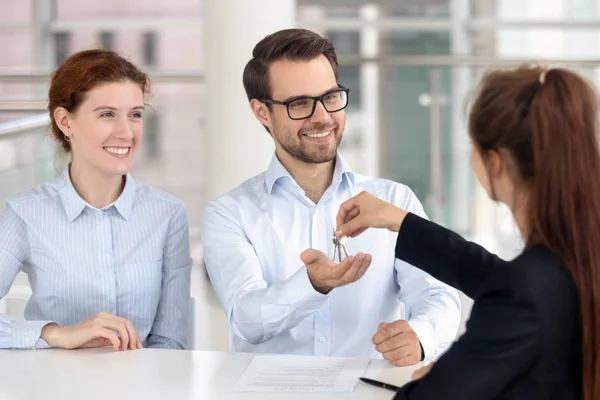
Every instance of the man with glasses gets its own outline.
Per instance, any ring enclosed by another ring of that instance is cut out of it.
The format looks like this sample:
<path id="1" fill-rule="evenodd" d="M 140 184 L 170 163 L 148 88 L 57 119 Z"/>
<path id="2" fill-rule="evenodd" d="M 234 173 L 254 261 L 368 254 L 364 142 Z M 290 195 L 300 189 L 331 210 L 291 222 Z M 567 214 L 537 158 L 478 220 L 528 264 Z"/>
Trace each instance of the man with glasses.
<path id="1" fill-rule="evenodd" d="M 362 191 L 367 191 L 412 212 L 425 216 L 421 205 L 409 187 L 386 180 L 362 176 L 353 172 L 337 151 L 345 126 L 345 114 L 350 90 L 338 84 L 338 64 L 334 48 L 329 41 L 309 30 L 289 29 L 269 35 L 257 44 L 243 74 L 243 81 L 253 113 L 275 141 L 275 151 L 268 170 L 216 199 L 207 206 L 203 218 L 202 234 L 205 262 L 214 289 L 228 317 L 232 351 L 249 352 L 384 358 L 399 366 L 414 364 L 424 359 L 435 360 L 454 340 L 460 320 L 460 303 L 456 291 L 414 267 L 394 258 L 396 236 L 385 230 L 371 230 L 345 243 L 350 255 L 342 260 L 334 252 L 333 234 L 337 212 L 341 203 Z"/>

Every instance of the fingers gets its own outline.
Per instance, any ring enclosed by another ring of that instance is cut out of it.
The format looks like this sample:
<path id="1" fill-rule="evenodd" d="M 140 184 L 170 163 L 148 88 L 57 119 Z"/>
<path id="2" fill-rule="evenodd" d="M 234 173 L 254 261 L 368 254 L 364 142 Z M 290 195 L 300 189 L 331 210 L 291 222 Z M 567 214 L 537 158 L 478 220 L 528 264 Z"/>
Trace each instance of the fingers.
<path id="1" fill-rule="evenodd" d="M 362 214 L 358 214 L 356 217 L 338 226 L 338 227 L 335 233 L 338 237 L 342 236 L 346 236 L 354 238 L 363 232 L 370 227 L 368 219 Z"/>
<path id="2" fill-rule="evenodd" d="M 110 345 L 116 350 L 122 348 L 123 350 L 141 348 L 141 340 L 131 321 L 121 317 L 116 316 L 111 313 L 102 312 L 82 322 L 75 325 L 63 327 L 55 327 L 61 330 L 56 340 L 51 340 L 50 344 L 54 347 L 61 347 L 67 349 L 104 347 Z"/>
<path id="3" fill-rule="evenodd" d="M 120 338 L 121 344 L 121 348 L 124 350 L 128 349 L 129 344 L 130 340 L 129 335 L 125 322 L 118 319 L 120 317 L 113 317 L 116 319 L 106 322 L 105 327 L 118 332 Z"/>
<path id="4" fill-rule="evenodd" d="M 336 226 L 338 227 L 335 234 L 337 237 L 344 236 L 355 237 L 369 228 L 385 228 L 394 232 L 398 232 L 407 212 L 365 191 L 345 202 L 341 205 L 336 218 Z"/>
<path id="5" fill-rule="evenodd" d="M 343 275 L 351 266 L 354 260 L 353 256 L 347 257 L 338 265 L 334 264 L 329 258 L 319 251 L 309 249 L 301 254 L 301 258 L 306 266 L 308 277 L 315 290 L 323 294 L 328 293 L 332 288 L 340 286 L 338 282 Z"/>
<path id="6" fill-rule="evenodd" d="M 357 281 L 362 278 L 362 277 L 366 272 L 370 265 L 372 260 L 372 256 L 370 254 L 366 254 L 364 259 L 362 263 L 359 267 L 356 275 L 353 281 Z"/>
<path id="7" fill-rule="evenodd" d="M 398 348 L 382 353 L 382 357 L 386 360 L 394 362 L 400 361 L 408 357 L 415 356 L 414 352 L 414 348 L 407 343 L 405 343 Z"/>
<path id="8" fill-rule="evenodd" d="M 336 225 L 338 228 L 336 232 L 336 237 L 344 236 L 355 237 L 371 226 L 365 215 L 370 213 L 364 208 L 368 208 L 369 199 L 373 197 L 369 192 L 364 191 L 341 204 L 336 220 Z"/>
<path id="9" fill-rule="evenodd" d="M 403 367 L 412 366 L 420 362 L 420 359 L 413 355 L 411 355 L 404 358 L 403 359 L 390 361 L 390 364 L 396 367 Z"/>
<path id="10" fill-rule="evenodd" d="M 378 346 L 388 340 L 407 331 L 413 331 L 407 321 L 402 320 L 398 320 L 391 323 L 386 323 L 380 324 L 377 333 L 373 336 L 372 341 L 376 346 Z M 391 349 L 384 347 L 381 350 L 377 349 L 382 353 Z"/>
<path id="11" fill-rule="evenodd" d="M 138 334 L 130 320 L 125 320 L 125 325 L 128 333 L 129 339 L 129 348 L 132 350 L 138 348 L 139 338 Z M 126 346 L 125 349 L 127 348 Z"/>
<path id="12" fill-rule="evenodd" d="M 424 367 L 417 369 L 419 370 L 414 371 L 411 377 L 414 380 L 420 379 L 426 375 L 430 372 L 432 367 L 433 367 L 434 363 L 432 363 Z"/>
<path id="13" fill-rule="evenodd" d="M 308 275 L 312 285 L 317 290 L 324 294 L 324 287 L 327 291 L 333 288 L 343 286 L 353 282 L 361 278 L 364 274 L 371 263 L 372 257 L 364 253 L 360 253 L 355 256 L 349 256 L 344 258 L 338 265 L 331 261 L 326 255 L 319 251 L 312 249 L 308 249 L 303 252 L 300 257 L 307 268 Z"/>
<path id="14" fill-rule="evenodd" d="M 331 279 L 336 282 L 338 282 L 342 280 L 348 271 L 352 269 L 355 264 L 356 259 L 358 255 L 354 256 L 349 256 L 343 259 L 342 262 L 336 265 L 332 262 L 333 266 L 331 272 Z M 361 254 L 363 253 L 358 253 Z"/>
<path id="15" fill-rule="evenodd" d="M 96 333 L 98 336 L 108 340 L 112 344 L 114 351 L 118 351 L 121 343 L 119 339 L 119 338 L 114 331 L 109 329 L 104 328 L 102 329 L 101 329 Z"/>
<path id="16" fill-rule="evenodd" d="M 354 258 L 353 262 L 349 266 L 345 272 L 344 272 L 338 282 L 342 285 L 350 284 L 356 280 L 356 276 L 365 259 L 365 254 L 359 252 Z"/>
<path id="17" fill-rule="evenodd" d="M 104 347 L 112 344 L 111 342 L 103 337 L 98 337 L 96 338 L 91 340 L 84 344 L 77 348 L 93 348 Z"/>
<path id="18" fill-rule="evenodd" d="M 372 258 L 369 254 L 358 253 L 352 265 L 344 275 L 341 280 L 347 284 L 348 284 L 359 280 L 364 274 L 370 265 Z"/>
<path id="19" fill-rule="evenodd" d="M 346 214 L 345 219 L 343 222 L 344 223 L 351 220 L 355 218 L 360 214 L 361 210 L 359 207 L 356 207 L 352 209 Z"/>
<path id="20" fill-rule="evenodd" d="M 93 339 L 77 348 L 96 348 L 108 346 L 112 346 L 113 345 L 110 340 L 103 337 L 98 337 Z M 133 344 L 132 345 L 131 350 L 139 349 L 143 349 L 143 347 L 140 337 L 134 342 L 129 342 Z M 122 348 L 121 343 L 119 338 L 120 345 L 119 343 L 119 348 Z"/>
<path id="21" fill-rule="evenodd" d="M 416 333 L 408 323 L 407 321 L 401 320 L 390 323 L 383 323 L 379 325 L 377 333 L 373 337 L 373 342 L 376 346 L 376 350 L 381 353 L 384 359 L 390 361 L 393 366 L 406 366 L 413 365 L 421 361 L 421 346 Z"/>
<path id="22" fill-rule="evenodd" d="M 349 236 L 352 238 L 354 238 L 360 235 L 368 229 L 366 228 L 362 228 L 357 230 Z"/>
<path id="23" fill-rule="evenodd" d="M 120 317 L 114 317 L 120 329 L 118 329 L 119 333 L 121 337 L 122 346 L 123 350 L 131 349 L 132 350 L 139 348 L 137 344 L 141 343 L 139 336 L 136 330 L 130 320 Z M 125 337 L 124 339 L 122 332 L 124 326 L 125 330 Z"/>
<path id="24" fill-rule="evenodd" d="M 132 323 L 128 320 L 124 318 L 116 316 L 111 313 L 99 313 L 96 317 L 96 321 L 95 323 L 96 327 L 101 329 L 105 328 L 117 332 L 120 339 L 121 348 L 124 350 L 131 349 L 135 349 L 139 340 L 139 336 Z"/>
<path id="25" fill-rule="evenodd" d="M 359 253 L 355 256 L 350 256 L 343 260 L 343 262 L 336 266 L 334 287 L 338 287 L 350 284 L 358 280 L 363 276 L 370 264 L 372 259 L 371 255 Z"/>
<path id="26" fill-rule="evenodd" d="M 356 213 L 353 218 L 360 213 L 360 208 L 357 201 L 357 195 L 341 204 L 336 219 L 336 226 L 340 226 L 346 223 L 350 219 L 349 215 L 351 212 Z"/>
<path id="27" fill-rule="evenodd" d="M 425 368 L 420 368 L 412 373 L 411 378 L 412 380 L 416 380 L 420 379 L 427 374 L 422 370 Z"/>
<path id="28" fill-rule="evenodd" d="M 323 253 L 320 251 L 313 249 L 308 249 L 301 253 L 300 257 L 303 263 L 306 265 L 312 264 L 318 261 L 322 261 L 325 262 L 325 259 L 328 263 L 332 264 L 331 260 Z"/>

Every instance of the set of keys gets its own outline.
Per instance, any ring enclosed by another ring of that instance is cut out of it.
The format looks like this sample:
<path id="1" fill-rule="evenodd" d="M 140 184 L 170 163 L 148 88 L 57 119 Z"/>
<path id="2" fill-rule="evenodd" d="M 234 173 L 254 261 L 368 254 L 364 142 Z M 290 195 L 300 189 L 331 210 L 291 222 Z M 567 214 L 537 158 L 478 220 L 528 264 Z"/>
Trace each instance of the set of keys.
<path id="1" fill-rule="evenodd" d="M 336 262 L 336 252 L 337 254 L 337 263 L 341 263 L 343 259 L 349 256 L 347 245 L 348 240 L 348 236 L 343 236 L 338 239 L 335 235 L 335 230 L 334 228 L 333 239 L 333 252 L 332 261 Z M 342 257 L 342 252 L 344 253 L 344 257 Z"/>

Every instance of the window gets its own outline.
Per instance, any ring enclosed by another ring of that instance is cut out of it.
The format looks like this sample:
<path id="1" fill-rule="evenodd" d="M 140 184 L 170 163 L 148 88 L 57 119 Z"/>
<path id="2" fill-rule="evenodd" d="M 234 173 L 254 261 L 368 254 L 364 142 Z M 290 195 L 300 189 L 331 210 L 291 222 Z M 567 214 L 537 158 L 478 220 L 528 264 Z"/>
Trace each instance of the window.
<path id="1" fill-rule="evenodd" d="M 153 159 L 157 159 L 159 156 L 159 123 L 157 113 L 153 111 L 145 115 L 152 115 L 145 119 L 144 124 L 145 148 L 148 158 Z M 144 32 L 142 40 L 142 58 L 143 66 L 150 69 L 157 66 L 157 53 L 156 48 L 157 36 L 155 32 L 149 31 L 151 32 Z"/>
<path id="2" fill-rule="evenodd" d="M 360 54 L 360 33 L 355 31 L 327 31 L 326 36 L 333 44 L 338 55 L 356 55 Z M 360 107 L 361 102 L 360 79 L 360 66 L 356 65 L 342 65 L 339 69 L 339 77 L 338 82 L 342 85 L 351 89 L 349 97 L 350 101 L 348 108 Z"/>
<path id="3" fill-rule="evenodd" d="M 360 53 L 360 33 L 356 31 L 328 31 L 326 34 L 327 38 L 332 42 L 338 55 L 356 55 Z"/>
<path id="4" fill-rule="evenodd" d="M 144 66 L 149 67 L 155 67 L 157 63 L 156 56 L 156 32 L 145 32 L 143 35 L 143 60 Z"/>
<path id="5" fill-rule="evenodd" d="M 105 50 L 114 50 L 114 42 L 115 36 L 114 32 L 106 31 L 102 31 L 104 32 L 100 32 L 99 37 L 100 46 Z"/>
<path id="6" fill-rule="evenodd" d="M 159 125 L 158 117 L 154 110 L 149 110 L 145 113 L 144 122 L 144 145 L 146 156 L 151 160 L 156 160 L 159 156 L 159 133 L 158 135 Z"/>
<path id="7" fill-rule="evenodd" d="M 54 61 L 56 66 L 60 65 L 67 59 L 70 54 L 70 50 L 71 34 L 68 32 L 59 32 L 54 35 L 55 44 L 55 48 Z"/>

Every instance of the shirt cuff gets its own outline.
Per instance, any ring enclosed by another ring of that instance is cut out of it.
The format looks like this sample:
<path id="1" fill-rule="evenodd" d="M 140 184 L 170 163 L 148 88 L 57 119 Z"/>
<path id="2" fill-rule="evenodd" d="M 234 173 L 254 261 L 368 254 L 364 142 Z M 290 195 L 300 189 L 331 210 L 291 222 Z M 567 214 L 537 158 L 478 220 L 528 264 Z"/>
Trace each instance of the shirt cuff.
<path id="1" fill-rule="evenodd" d="M 286 282 L 285 289 L 285 296 L 287 304 L 295 305 L 304 304 L 313 304 L 321 306 L 327 300 L 328 296 L 317 291 L 313 286 L 309 279 L 306 266 L 302 266 L 299 270 L 294 273 Z"/>
<path id="2" fill-rule="evenodd" d="M 433 361 L 436 355 L 437 345 L 436 339 L 434 334 L 431 328 L 431 323 L 418 318 L 407 321 L 411 327 L 415 332 L 419 340 L 424 353 L 424 357 L 423 361 L 426 363 Z"/>
<path id="3" fill-rule="evenodd" d="M 45 340 L 40 338 L 43 327 L 51 323 L 58 324 L 53 321 L 26 321 L 17 326 L 13 332 L 13 348 L 18 349 L 42 349 L 51 347 Z"/>

